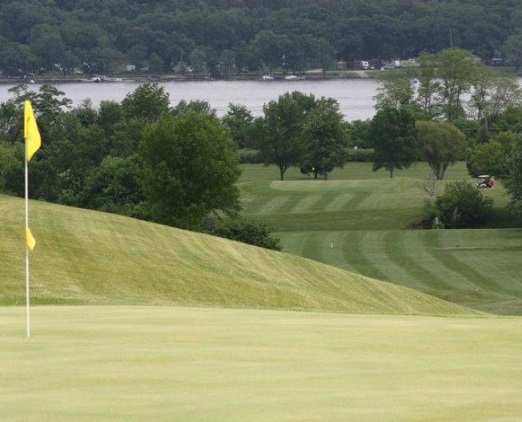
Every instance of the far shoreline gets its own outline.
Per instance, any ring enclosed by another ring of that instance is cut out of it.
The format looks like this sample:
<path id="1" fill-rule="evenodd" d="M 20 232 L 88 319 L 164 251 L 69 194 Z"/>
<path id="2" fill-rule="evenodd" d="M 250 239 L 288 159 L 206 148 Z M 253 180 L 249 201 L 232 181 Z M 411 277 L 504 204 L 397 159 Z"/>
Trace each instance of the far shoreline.
<path id="1" fill-rule="evenodd" d="M 8 78 L 0 78 L 0 84 L 5 85 L 22 85 L 43 84 L 94 83 L 119 83 L 123 82 L 154 83 L 174 82 L 241 81 L 286 82 L 304 80 L 312 81 L 316 80 L 318 81 L 348 79 L 377 79 L 376 71 L 362 71 L 355 70 L 351 71 L 323 72 L 312 71 L 297 75 L 295 74 L 273 74 L 268 77 L 262 74 L 249 74 L 231 75 L 224 77 L 212 77 L 208 75 L 152 74 L 121 75 L 108 77 L 100 75 L 89 77 L 78 76 L 72 77 L 55 76 Z"/>

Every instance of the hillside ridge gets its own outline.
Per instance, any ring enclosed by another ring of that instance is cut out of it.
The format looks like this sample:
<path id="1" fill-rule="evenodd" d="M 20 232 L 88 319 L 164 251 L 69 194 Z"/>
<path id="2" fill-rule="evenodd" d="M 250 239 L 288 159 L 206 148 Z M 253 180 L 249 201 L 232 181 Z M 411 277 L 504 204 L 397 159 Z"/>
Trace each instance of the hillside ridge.
<path id="1" fill-rule="evenodd" d="M 372 279 L 334 267 L 290 254 L 263 249 L 228 240 L 106 213 L 80 209 L 31 200 L 30 225 L 37 242 L 36 248 L 31 254 L 32 301 L 36 304 L 141 304 L 187 306 L 300 310 L 355 313 L 437 315 L 477 315 L 475 311 L 438 299 L 411 289 Z M 0 305 L 20 305 L 24 303 L 24 250 L 21 236 L 23 231 L 23 200 L 0 195 L 0 211 L 4 217 L 3 234 L 0 238 L 0 252 L 5 263 L 0 270 Z"/>

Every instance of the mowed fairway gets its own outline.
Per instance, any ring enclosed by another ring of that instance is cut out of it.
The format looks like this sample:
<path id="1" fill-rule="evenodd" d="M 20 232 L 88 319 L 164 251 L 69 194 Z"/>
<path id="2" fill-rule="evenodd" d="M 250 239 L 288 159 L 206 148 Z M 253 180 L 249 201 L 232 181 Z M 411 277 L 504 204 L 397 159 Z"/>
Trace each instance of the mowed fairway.
<path id="1" fill-rule="evenodd" d="M 461 304 L 485 311 L 511 315 L 522 315 L 522 228 L 495 228 L 476 230 L 408 230 L 409 224 L 422 218 L 424 203 L 428 197 L 422 186 L 429 172 L 426 164 L 418 164 L 407 171 L 399 171 L 394 179 L 390 179 L 386 172 L 373 173 L 369 163 L 350 163 L 343 169 L 336 169 L 328 180 L 310 180 L 294 169 L 289 170 L 286 181 L 275 180 L 278 175 L 275 167 L 245 166 L 241 184 L 246 215 L 269 224 L 282 241 L 284 251 L 313 259 L 371 277 L 410 287 Z M 449 168 L 445 181 L 435 183 L 437 191 L 442 192 L 445 183 L 454 180 L 473 180 L 467 175 L 464 163 Z M 508 200 L 500 184 L 495 189 L 483 190 L 484 194 L 493 198 L 500 214 Z M 502 227 L 505 221 L 497 221 L 497 227 Z"/>
<path id="2" fill-rule="evenodd" d="M 33 309 L 33 338 L 24 337 L 24 309 L 14 307 L 0 308 L 0 329 L 2 333 L 0 352 L 0 420 L 11 421 L 359 421 L 434 422 L 519 421 L 522 414 L 522 366 L 520 355 L 522 344 L 522 327 L 520 318 L 453 318 L 355 315 L 280 311 L 127 306 L 41 307 Z"/>

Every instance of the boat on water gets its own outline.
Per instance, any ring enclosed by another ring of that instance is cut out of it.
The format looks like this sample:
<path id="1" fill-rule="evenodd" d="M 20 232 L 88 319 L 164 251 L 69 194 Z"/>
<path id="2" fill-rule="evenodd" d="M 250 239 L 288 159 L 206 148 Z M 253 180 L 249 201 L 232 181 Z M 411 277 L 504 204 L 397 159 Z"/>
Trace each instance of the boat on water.
<path id="1" fill-rule="evenodd" d="M 78 81 L 83 82 L 95 83 L 106 82 L 122 82 L 123 80 L 122 78 L 118 78 L 103 76 L 93 76 L 93 77 L 81 79 Z"/>

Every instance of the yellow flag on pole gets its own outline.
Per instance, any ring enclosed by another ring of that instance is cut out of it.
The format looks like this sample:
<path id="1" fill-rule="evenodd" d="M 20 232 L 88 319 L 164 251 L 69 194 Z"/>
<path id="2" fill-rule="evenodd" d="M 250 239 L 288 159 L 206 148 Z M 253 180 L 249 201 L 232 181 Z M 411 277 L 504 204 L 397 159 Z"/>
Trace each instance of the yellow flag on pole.
<path id="1" fill-rule="evenodd" d="M 30 100 L 25 100 L 24 107 L 24 134 L 26 145 L 26 157 L 27 161 L 30 161 L 32 157 L 41 146 L 41 138 L 36 121 Z"/>
<path id="2" fill-rule="evenodd" d="M 26 228 L 25 231 L 25 238 L 26 246 L 31 250 L 33 250 L 35 246 L 36 242 L 34 238 L 30 229 L 31 228 Z"/>

